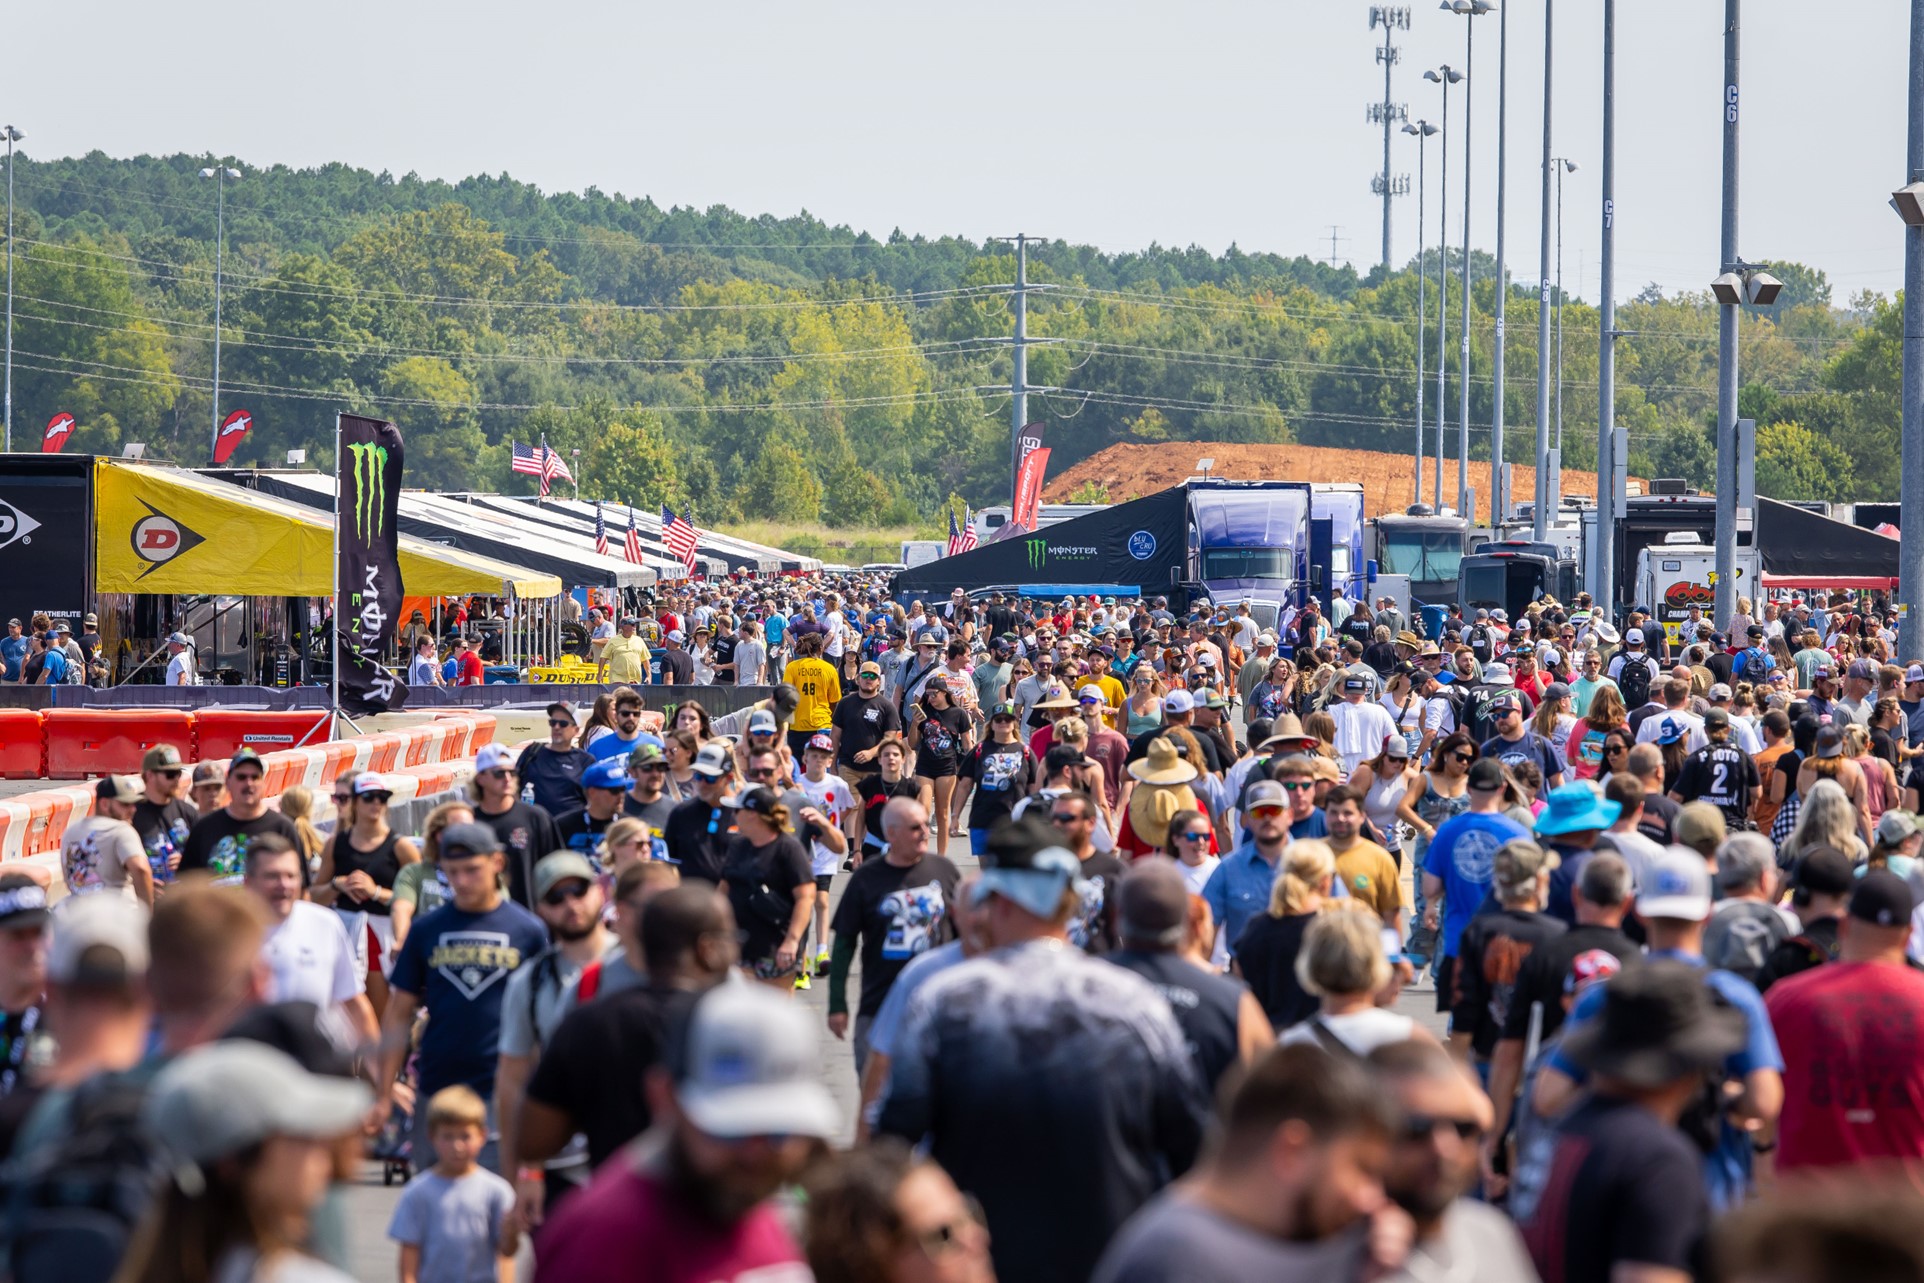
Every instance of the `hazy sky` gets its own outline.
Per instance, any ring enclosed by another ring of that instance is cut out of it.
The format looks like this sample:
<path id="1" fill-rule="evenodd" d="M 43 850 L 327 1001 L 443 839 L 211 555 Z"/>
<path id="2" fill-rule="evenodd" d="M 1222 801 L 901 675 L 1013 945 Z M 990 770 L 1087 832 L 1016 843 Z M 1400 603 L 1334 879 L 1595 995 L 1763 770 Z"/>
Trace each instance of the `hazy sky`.
<path id="1" fill-rule="evenodd" d="M 1368 190 L 1382 142 L 1363 114 L 1382 89 L 1365 0 L 971 3 L 701 0 L 693 5 L 555 0 L 543 5 L 412 1 L 108 3 L 19 6 L 9 17 L 3 116 L 28 131 L 31 154 L 225 152 L 251 163 L 347 164 L 449 178 L 504 171 L 550 190 L 592 187 L 683 205 L 726 204 L 746 213 L 810 213 L 860 229 L 982 236 L 1025 231 L 1123 250 L 1158 243 L 1329 255 L 1329 224 L 1340 225 L 1339 254 L 1365 268 L 1380 255 L 1380 203 Z M 1829 272 L 1839 304 L 1860 289 L 1895 291 L 1902 277 L 1902 230 L 1885 199 L 1903 180 L 1907 8 L 1893 0 L 1749 0 L 1744 27 L 1745 256 L 1801 260 Z M 1620 0 L 1618 24 L 1618 290 L 1700 288 L 1717 273 L 1722 21 L 1721 0 Z M 1591 298 L 1597 281 L 1601 0 L 1559 0 L 1555 149 L 1583 166 L 1565 182 L 1565 284 Z M 1510 23 L 1509 266 L 1518 280 L 1537 277 L 1544 0 L 1514 0 Z M 1499 16 L 1476 18 L 1473 240 L 1494 248 Z M 1465 19 L 1417 3 L 1394 96 L 1435 120 L 1441 103 L 1421 69 L 1463 59 Z M 1451 101 L 1451 243 L 1461 242 L 1462 86 Z M 1415 193 L 1396 202 L 1395 261 L 1416 252 Z M 1440 152 L 1431 141 L 1426 241 L 1436 239 Z M 1398 134 L 1395 166 L 1416 177 L 1415 141 Z"/>

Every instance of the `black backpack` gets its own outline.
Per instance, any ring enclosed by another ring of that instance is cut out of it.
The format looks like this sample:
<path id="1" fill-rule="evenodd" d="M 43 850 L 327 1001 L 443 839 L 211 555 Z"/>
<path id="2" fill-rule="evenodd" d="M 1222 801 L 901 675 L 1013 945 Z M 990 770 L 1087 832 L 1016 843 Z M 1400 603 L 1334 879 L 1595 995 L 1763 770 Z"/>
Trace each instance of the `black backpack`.
<path id="1" fill-rule="evenodd" d="M 1495 640 L 1493 631 L 1487 626 L 1479 624 L 1471 630 L 1468 641 L 1474 656 L 1479 664 L 1487 664 L 1493 661 L 1495 654 Z"/>
<path id="2" fill-rule="evenodd" d="M 1768 659 L 1761 649 L 1753 647 L 1742 652 L 1740 667 L 1736 675 L 1739 680 L 1755 686 L 1762 686 L 1767 682 L 1770 668 Z"/>
<path id="3" fill-rule="evenodd" d="M 1651 674 L 1648 660 L 1641 656 L 1626 655 L 1616 682 L 1627 709 L 1633 710 L 1649 702 L 1651 683 Z"/>
<path id="4" fill-rule="evenodd" d="M 0 1223 L 0 1255 L 6 1274 L 16 1283 L 108 1283 L 127 1251 L 134 1231 L 165 1181 L 168 1165 L 165 1149 L 140 1117 L 152 1076 L 143 1069 L 100 1075 L 71 1090 L 51 1093 L 33 1109 L 5 1169 L 6 1198 L 4 1223 Z"/>

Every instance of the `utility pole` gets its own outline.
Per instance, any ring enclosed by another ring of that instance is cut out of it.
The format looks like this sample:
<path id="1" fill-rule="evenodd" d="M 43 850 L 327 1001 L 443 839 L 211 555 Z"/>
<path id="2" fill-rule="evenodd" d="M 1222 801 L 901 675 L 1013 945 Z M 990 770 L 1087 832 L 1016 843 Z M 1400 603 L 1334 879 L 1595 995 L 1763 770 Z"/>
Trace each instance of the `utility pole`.
<path id="1" fill-rule="evenodd" d="M 1713 624 L 1719 631 L 1727 627 L 1735 609 L 1736 595 L 1735 568 L 1738 493 L 1737 438 L 1739 335 L 1740 310 L 1743 286 L 1720 307 L 1715 523 L 1716 571 Z M 1743 272 L 1738 249 L 1739 156 L 1738 148 L 1740 0 L 1725 0 L 1724 75 L 1721 108 L 1723 122 L 1722 226 L 1720 275 Z"/>
<path id="2" fill-rule="evenodd" d="M 1614 548 L 1618 505 L 1615 487 L 1614 360 L 1615 327 L 1614 278 L 1614 186 L 1615 156 L 1614 96 L 1615 62 L 1614 37 L 1616 0 L 1603 0 L 1603 85 L 1601 187 L 1602 237 L 1599 296 L 1600 345 L 1599 352 L 1599 431 L 1597 505 L 1597 543 L 1594 566 L 1593 598 L 1606 621 L 1615 618 Z"/>
<path id="3" fill-rule="evenodd" d="M 1493 405 L 1491 455 L 1491 510 L 1493 531 L 1510 513 L 1511 501 L 1504 473 L 1505 369 L 1507 281 L 1505 256 L 1507 147 L 1507 16 L 1510 8 L 1506 2 L 1499 12 L 1499 89 L 1497 214 L 1494 288 L 1495 304 L 1493 347 Z"/>
<path id="4" fill-rule="evenodd" d="M 1014 239 L 1016 247 L 1016 278 L 1013 294 L 1014 336 L 1012 352 L 1011 477 L 1013 496 L 1019 479 L 1020 439 L 1023 429 L 1028 423 L 1028 395 L 1026 354 L 1028 343 L 1026 307 L 1027 282 L 1026 277 L 1026 234 L 1018 233 Z"/>
<path id="5" fill-rule="evenodd" d="M 1560 501 L 1560 456 L 1552 455 L 1550 430 L 1551 390 L 1549 359 L 1551 340 L 1551 234 L 1552 122 L 1553 18 L 1554 0 L 1545 0 L 1545 39 L 1543 85 L 1543 125 L 1542 136 L 1537 405 L 1536 443 L 1537 479 L 1534 494 L 1533 538 L 1540 543 L 1546 540 L 1553 505 Z"/>
<path id="6" fill-rule="evenodd" d="M 1433 492 L 1435 509 L 1441 513 L 1447 438 L 1447 321 L 1448 299 L 1447 233 L 1448 159 L 1449 155 L 1448 118 L 1449 85 L 1464 81 L 1465 75 L 1446 65 L 1424 73 L 1424 80 L 1442 85 L 1442 118 L 1441 141 L 1442 168 L 1439 207 L 1439 336 L 1437 379 L 1438 389 L 1438 413 Z"/>
<path id="7" fill-rule="evenodd" d="M 1380 124 L 1383 131 L 1383 161 L 1381 173 L 1372 180 L 1372 190 L 1382 198 L 1382 232 L 1381 263 L 1386 270 L 1391 267 L 1392 245 L 1392 201 L 1395 196 L 1407 194 L 1409 188 L 1408 177 L 1393 175 L 1391 167 L 1391 143 L 1393 129 L 1407 119 L 1407 107 L 1392 101 L 1392 70 L 1400 60 L 1400 50 L 1392 42 L 1393 31 L 1410 29 L 1410 8 L 1377 5 L 1370 8 L 1370 26 L 1373 31 L 1379 25 L 1384 29 L 1383 42 L 1376 50 L 1376 57 L 1384 72 L 1384 92 L 1381 102 L 1370 105 L 1367 115 L 1371 123 Z"/>
<path id="8" fill-rule="evenodd" d="M 1327 225 L 1330 231 L 1331 249 L 1329 264 L 1332 269 L 1336 268 L 1339 255 L 1338 245 L 1339 240 L 1346 241 L 1351 238 L 1339 237 L 1340 225 Z"/>
<path id="9" fill-rule="evenodd" d="M 217 233 L 215 287 L 215 320 L 210 447 L 210 460 L 218 451 L 221 420 L 220 401 L 222 262 L 224 239 L 224 188 L 226 181 L 239 179 L 242 175 L 238 169 L 222 164 L 199 170 L 201 178 L 211 178 L 217 183 Z"/>
<path id="10" fill-rule="evenodd" d="M 1924 512 L 1924 210 L 1915 210 L 1921 217 L 1906 217 L 1904 326 L 1902 376 L 1901 496 L 1907 516 L 1900 526 L 1899 587 L 1904 610 L 1899 636 L 1900 658 L 1908 664 L 1924 660 L 1924 527 L 1924 518 L 1908 515 Z M 1911 9 L 1907 152 L 1907 191 L 1916 192 L 1924 181 L 1924 0 L 1912 0 Z"/>
<path id="11" fill-rule="evenodd" d="M 1438 132 L 1437 127 L 1424 120 L 1420 119 L 1403 125 L 1404 132 L 1416 136 L 1419 148 L 1419 164 L 1417 188 L 1418 200 L 1419 253 L 1417 259 L 1419 279 L 1417 377 L 1415 392 L 1416 429 L 1414 504 L 1422 503 L 1423 481 L 1425 417 L 1424 394 L 1426 354 L 1427 302 L 1426 298 L 1427 270 L 1423 223 L 1426 182 L 1427 139 Z M 1440 486 L 1435 505 L 1441 508 Z"/>
<path id="12" fill-rule="evenodd" d="M 4 414 L 4 450 L 11 453 L 13 290 L 13 170 L 14 144 L 25 137 L 24 132 L 9 124 L 0 128 L 0 137 L 4 137 L 7 145 L 6 246 L 6 292 Z"/>

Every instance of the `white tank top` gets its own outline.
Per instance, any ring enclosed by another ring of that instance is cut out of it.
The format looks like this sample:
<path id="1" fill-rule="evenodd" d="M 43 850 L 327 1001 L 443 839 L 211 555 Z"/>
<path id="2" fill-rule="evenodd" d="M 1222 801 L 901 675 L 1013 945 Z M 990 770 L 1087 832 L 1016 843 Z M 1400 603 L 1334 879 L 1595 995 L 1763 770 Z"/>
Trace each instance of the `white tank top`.
<path id="1" fill-rule="evenodd" d="M 1397 812 L 1407 793 L 1409 786 L 1409 776 L 1406 770 L 1389 779 L 1374 780 L 1364 799 L 1364 810 L 1367 818 L 1385 838 L 1391 850 L 1399 849 Z"/>

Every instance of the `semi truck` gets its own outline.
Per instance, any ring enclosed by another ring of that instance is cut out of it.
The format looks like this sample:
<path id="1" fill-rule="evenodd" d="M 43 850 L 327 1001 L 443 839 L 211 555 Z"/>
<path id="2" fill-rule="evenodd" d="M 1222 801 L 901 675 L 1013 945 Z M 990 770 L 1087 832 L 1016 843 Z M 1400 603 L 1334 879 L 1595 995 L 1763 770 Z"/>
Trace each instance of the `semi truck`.
<path id="1" fill-rule="evenodd" d="M 1427 605 L 1445 606 L 1457 600 L 1460 567 L 1467 550 L 1470 531 L 1468 519 L 1450 513 L 1439 514 L 1427 505 L 1415 504 L 1402 513 L 1381 515 L 1374 519 L 1375 541 L 1374 557 L 1380 574 L 1408 576 L 1411 601 Z"/>

